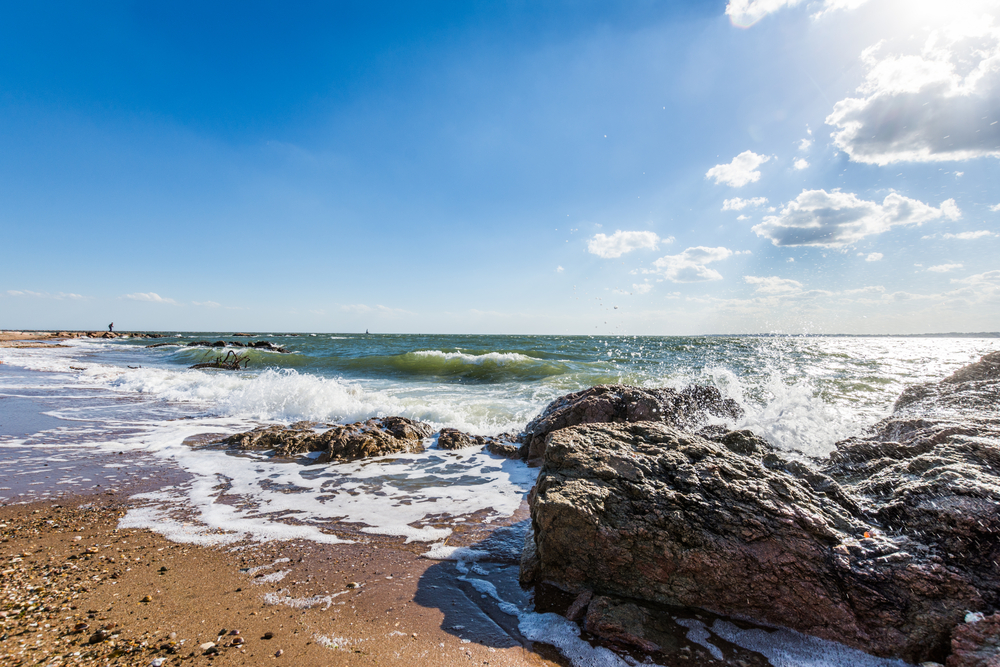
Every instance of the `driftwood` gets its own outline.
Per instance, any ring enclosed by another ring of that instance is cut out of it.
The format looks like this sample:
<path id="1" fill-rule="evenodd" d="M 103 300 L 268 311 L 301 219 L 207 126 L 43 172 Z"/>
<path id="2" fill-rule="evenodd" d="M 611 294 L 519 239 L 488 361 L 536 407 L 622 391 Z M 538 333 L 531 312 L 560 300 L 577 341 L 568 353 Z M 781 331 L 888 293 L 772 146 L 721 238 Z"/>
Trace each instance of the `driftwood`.
<path id="1" fill-rule="evenodd" d="M 240 355 L 230 350 L 225 356 L 217 357 L 214 361 L 210 362 L 196 364 L 189 367 L 191 369 L 198 369 L 215 368 L 227 370 L 235 370 L 246 369 L 249 362 L 249 355 L 246 354 Z"/>

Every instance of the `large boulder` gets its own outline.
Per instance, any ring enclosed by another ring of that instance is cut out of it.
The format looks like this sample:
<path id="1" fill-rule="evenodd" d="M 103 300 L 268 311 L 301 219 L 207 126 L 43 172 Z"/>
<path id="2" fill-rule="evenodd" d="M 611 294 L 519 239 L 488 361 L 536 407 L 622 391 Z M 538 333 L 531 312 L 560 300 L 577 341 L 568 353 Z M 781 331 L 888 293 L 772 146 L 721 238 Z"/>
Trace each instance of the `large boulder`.
<path id="1" fill-rule="evenodd" d="M 986 366 L 925 388 L 866 436 L 841 443 L 830 458 L 817 464 L 793 459 L 747 432 L 734 432 L 712 441 L 659 422 L 584 424 L 552 431 L 547 439 L 539 479 L 529 498 L 533 528 L 522 562 L 523 580 L 552 583 L 570 592 L 584 591 L 692 607 L 790 628 L 884 656 L 942 661 L 949 651 L 950 633 L 969 611 L 993 611 L 1000 607 L 1000 425 L 996 411 L 997 376 L 992 375 L 990 354 Z M 939 398 L 947 396 L 948 410 L 937 410 Z"/>
<path id="2" fill-rule="evenodd" d="M 543 412 L 526 426 L 522 438 L 522 457 L 528 459 L 540 458 L 544 452 L 546 439 L 552 432 L 575 425 L 598 423 L 623 423 L 645 421 L 657 421 L 689 430 L 702 426 L 713 420 L 736 420 L 744 414 L 736 401 L 725 399 L 715 387 L 690 386 L 680 391 L 668 388 L 650 389 L 624 385 L 600 385 L 558 398 L 548 405 Z"/>

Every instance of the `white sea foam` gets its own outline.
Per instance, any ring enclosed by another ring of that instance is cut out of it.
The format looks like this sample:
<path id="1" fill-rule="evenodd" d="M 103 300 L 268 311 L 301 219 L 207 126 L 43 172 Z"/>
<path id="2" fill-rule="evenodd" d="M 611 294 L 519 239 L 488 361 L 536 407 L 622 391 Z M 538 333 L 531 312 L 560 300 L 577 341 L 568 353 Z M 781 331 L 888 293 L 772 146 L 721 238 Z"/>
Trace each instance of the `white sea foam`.
<path id="1" fill-rule="evenodd" d="M 201 543 L 229 543 L 239 539 L 262 540 L 306 539 L 333 544 L 342 540 L 326 530 L 334 520 L 359 525 L 364 532 L 405 537 L 407 541 L 437 542 L 451 534 L 451 528 L 424 524 L 428 515 L 463 516 L 487 510 L 498 516 L 508 516 L 516 510 L 538 472 L 520 463 L 475 450 L 452 453 L 428 452 L 378 458 L 358 462 L 309 466 L 257 456 L 235 456 L 218 449 L 193 449 L 180 443 L 189 435 L 231 429 L 232 422 L 206 419 L 164 423 L 150 433 L 130 436 L 129 443 L 170 460 L 192 475 L 191 481 L 177 487 L 135 496 L 143 505 L 130 511 L 125 518 L 126 525 L 161 530 L 179 541 L 197 540 Z M 283 517 L 295 517 L 296 524 L 284 523 Z"/>
<path id="2" fill-rule="evenodd" d="M 674 621 L 683 627 L 688 628 L 686 639 L 707 649 L 711 654 L 715 660 L 723 660 L 724 656 L 721 650 L 709 641 L 711 634 L 700 620 L 679 618 Z"/>
<path id="3" fill-rule="evenodd" d="M 727 621 L 717 619 L 711 627 L 712 632 L 733 644 L 763 654 L 774 667 L 908 667 L 908 663 L 898 659 L 879 658 L 845 646 L 785 629 L 769 631 L 758 629 L 744 630 Z"/>

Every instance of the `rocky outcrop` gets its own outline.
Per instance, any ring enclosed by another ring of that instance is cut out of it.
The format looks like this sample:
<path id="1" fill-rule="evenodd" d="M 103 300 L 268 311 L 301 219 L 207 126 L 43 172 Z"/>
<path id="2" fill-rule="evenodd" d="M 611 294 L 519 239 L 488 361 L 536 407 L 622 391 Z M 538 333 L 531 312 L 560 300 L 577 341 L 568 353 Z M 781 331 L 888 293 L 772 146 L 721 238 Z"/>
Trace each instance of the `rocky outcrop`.
<path id="1" fill-rule="evenodd" d="M 742 409 L 735 401 L 723 398 L 719 391 L 713 387 L 691 386 L 679 391 L 668 388 L 649 389 L 622 385 L 600 385 L 564 396 L 550 403 L 543 412 L 525 427 L 521 452 L 522 458 L 535 459 L 543 455 L 547 436 L 557 430 L 580 424 L 607 423 L 625 423 L 645 421 L 655 421 L 690 430 L 704 425 L 714 418 L 718 420 L 735 420 L 742 416 Z"/>
<path id="2" fill-rule="evenodd" d="M 550 431 L 543 449 L 543 467 L 529 499 L 533 529 L 521 563 L 523 580 L 551 583 L 571 592 L 583 591 L 690 607 L 790 628 L 872 652 L 918 662 L 930 659 L 942 661 L 949 651 L 950 632 L 969 611 L 992 611 L 1000 607 L 1000 442 L 995 354 L 939 383 L 909 390 L 898 401 L 895 415 L 877 425 L 868 436 L 841 442 L 827 461 L 808 463 L 795 460 L 748 432 L 732 432 L 709 440 L 662 422 L 583 424 Z M 627 609 L 622 632 L 631 635 L 635 627 Z"/>
<path id="3" fill-rule="evenodd" d="M 952 634 L 952 654 L 947 658 L 946 667 L 1000 667 L 1000 614 L 994 614 L 985 618 L 980 614 L 970 614 L 965 623 L 956 626 Z"/>
<path id="4" fill-rule="evenodd" d="M 61 332 L 57 335 L 61 337 L 70 337 L 74 338 L 79 337 L 112 339 L 121 338 L 148 339 L 153 339 L 166 337 L 166 334 L 156 334 L 137 332 L 124 332 L 96 331 L 87 333 L 71 332 Z"/>
<path id="5" fill-rule="evenodd" d="M 320 431 L 315 422 L 298 422 L 288 426 L 272 425 L 233 435 L 215 443 L 242 450 L 274 450 L 274 456 L 284 458 L 298 457 L 311 452 L 320 452 L 313 462 L 346 461 L 398 453 L 418 452 L 423 450 L 422 440 L 432 435 L 433 429 L 428 425 L 402 417 L 393 416 L 368 420 L 345 425 L 339 425 Z"/>

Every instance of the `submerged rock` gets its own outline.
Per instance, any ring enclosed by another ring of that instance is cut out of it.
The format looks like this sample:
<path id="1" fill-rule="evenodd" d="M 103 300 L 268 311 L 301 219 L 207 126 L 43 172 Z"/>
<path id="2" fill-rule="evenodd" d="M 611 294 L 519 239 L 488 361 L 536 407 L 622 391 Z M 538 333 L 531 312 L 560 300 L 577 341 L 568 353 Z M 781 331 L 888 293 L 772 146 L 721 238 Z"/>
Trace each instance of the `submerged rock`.
<path id="1" fill-rule="evenodd" d="M 915 662 L 945 659 L 952 630 L 969 611 L 992 611 L 1000 606 L 1000 427 L 994 354 L 941 382 L 905 392 L 894 416 L 879 423 L 869 436 L 841 442 L 830 458 L 814 466 L 794 460 L 750 432 L 738 431 L 707 439 L 659 421 L 583 424 L 550 430 L 542 452 L 544 465 L 529 499 L 533 529 L 522 559 L 522 580 L 551 583 L 570 592 L 586 591 L 708 610 L 793 629 L 885 656 L 896 656 Z M 627 635 L 637 626 L 619 622 Z"/>
<path id="2" fill-rule="evenodd" d="M 525 427 L 521 452 L 523 458 L 530 459 L 540 458 L 544 453 L 546 437 L 554 431 L 580 424 L 656 421 L 691 430 L 703 425 L 712 418 L 737 419 L 744 413 L 735 401 L 724 398 L 715 387 L 690 386 L 680 391 L 667 388 L 649 389 L 624 385 L 600 385 L 558 398 L 547 406 L 542 413 Z"/>
<path id="3" fill-rule="evenodd" d="M 289 426 L 273 425 L 234 435 L 216 442 L 235 448 L 246 450 L 273 450 L 276 457 L 286 458 L 297 457 L 310 452 L 321 452 L 314 462 L 345 461 L 405 452 L 418 452 L 423 450 L 422 440 L 434 432 L 429 425 L 402 417 L 393 416 L 368 420 L 351 424 L 334 426 L 324 431 L 316 430 L 317 424 L 313 422 L 298 422 Z"/>

